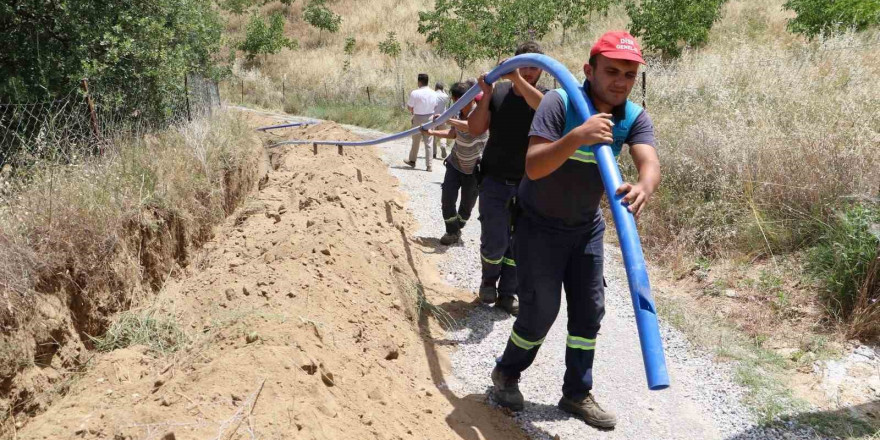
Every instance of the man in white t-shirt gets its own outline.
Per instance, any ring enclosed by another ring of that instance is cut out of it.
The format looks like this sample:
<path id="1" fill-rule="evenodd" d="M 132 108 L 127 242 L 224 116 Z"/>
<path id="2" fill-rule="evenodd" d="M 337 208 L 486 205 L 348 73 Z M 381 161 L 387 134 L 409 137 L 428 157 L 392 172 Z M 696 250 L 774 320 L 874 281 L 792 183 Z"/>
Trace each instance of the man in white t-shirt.
<path id="1" fill-rule="evenodd" d="M 407 106 L 412 115 L 412 127 L 416 127 L 431 121 L 437 104 L 438 97 L 434 90 L 428 87 L 429 78 L 427 74 L 421 73 L 417 75 L 419 88 L 411 92 Z M 431 137 L 421 131 L 412 136 L 412 145 L 408 160 L 403 161 L 408 165 L 415 169 L 420 139 L 424 144 L 425 148 L 426 168 L 429 173 L 432 169 L 431 164 L 432 155 L 431 148 Z"/>
<path id="2" fill-rule="evenodd" d="M 435 86 L 435 90 L 438 100 L 434 110 L 435 117 L 440 115 L 445 112 L 450 100 L 449 96 L 445 91 L 445 84 L 442 82 L 437 82 Z M 441 150 L 441 159 L 446 158 L 447 154 L 446 145 L 447 147 L 447 139 L 439 136 L 434 136 L 433 151 L 433 158 L 437 160 L 438 150 Z M 434 128 L 438 130 L 442 131 L 447 130 L 451 127 L 445 123 Z"/>

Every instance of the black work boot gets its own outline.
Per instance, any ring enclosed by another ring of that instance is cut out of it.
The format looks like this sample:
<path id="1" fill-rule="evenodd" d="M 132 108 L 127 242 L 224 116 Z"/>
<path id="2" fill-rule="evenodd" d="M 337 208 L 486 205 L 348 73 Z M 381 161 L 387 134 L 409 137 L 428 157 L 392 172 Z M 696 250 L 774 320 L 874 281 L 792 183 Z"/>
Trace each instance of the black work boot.
<path id="1" fill-rule="evenodd" d="M 510 409 L 514 411 L 519 411 L 523 409 L 524 405 L 524 398 L 518 387 L 518 380 L 507 376 L 496 366 L 490 375 L 494 385 L 492 396 L 499 405 Z"/>
<path id="2" fill-rule="evenodd" d="M 615 427 L 617 420 L 615 415 L 601 408 L 591 393 L 588 393 L 583 400 L 576 401 L 563 396 L 557 406 L 562 410 L 580 417 L 588 424 L 598 428 L 606 429 L 610 429 Z"/>
<path id="3" fill-rule="evenodd" d="M 519 311 L 518 301 L 515 296 L 511 295 L 503 295 L 497 300 L 496 307 L 503 310 L 512 316 L 517 316 Z"/>
<path id="4" fill-rule="evenodd" d="M 440 239 L 440 244 L 447 246 L 451 245 L 460 241 L 460 232 L 446 232 Z"/>
<path id="5" fill-rule="evenodd" d="M 480 288 L 479 293 L 480 300 L 485 304 L 491 304 L 496 302 L 498 294 L 496 286 L 494 284 L 488 284 L 484 283 Z"/>

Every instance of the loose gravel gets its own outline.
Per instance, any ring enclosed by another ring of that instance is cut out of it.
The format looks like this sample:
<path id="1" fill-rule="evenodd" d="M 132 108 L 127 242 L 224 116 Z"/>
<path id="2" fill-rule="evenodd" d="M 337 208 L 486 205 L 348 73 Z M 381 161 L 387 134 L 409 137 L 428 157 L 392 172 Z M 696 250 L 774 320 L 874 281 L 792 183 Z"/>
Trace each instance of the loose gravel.
<path id="1" fill-rule="evenodd" d="M 649 391 L 646 384 L 633 312 L 619 250 L 613 246 L 606 246 L 605 274 L 609 286 L 606 290 L 606 314 L 598 340 L 594 375 L 596 383 L 594 393 L 601 404 L 618 415 L 618 427 L 610 431 L 599 431 L 557 409 L 556 404 L 560 396 L 564 366 L 567 315 L 564 305 L 535 362 L 524 374 L 520 386 L 526 400 L 525 410 L 513 415 L 526 432 L 536 439 L 737 439 L 813 439 L 818 437 L 802 430 L 759 427 L 742 402 L 743 388 L 732 382 L 731 365 L 715 363 L 708 354 L 691 345 L 680 332 L 661 322 L 661 330 L 672 387 L 662 391 Z M 450 389 L 460 395 L 489 393 L 491 386 L 490 374 L 495 358 L 502 353 L 514 320 L 491 306 L 478 306 L 461 324 L 459 329 L 450 333 L 449 338 L 458 342 L 458 349 L 451 358 L 454 377 L 448 378 Z M 444 228 L 440 207 L 441 184 L 445 170 L 440 160 L 434 161 L 433 172 L 426 172 L 421 151 L 416 170 L 402 163 L 410 147 L 409 138 L 377 146 L 392 174 L 400 180 L 400 189 L 409 196 L 408 208 L 421 226 L 414 236 L 435 240 L 442 236 Z M 448 247 L 437 245 L 437 252 L 444 254 L 439 269 L 450 285 L 474 291 L 478 288 L 480 274 L 478 213 L 476 208 L 472 220 L 463 231 L 461 243 Z M 354 132 L 369 138 L 378 137 L 382 133 L 349 126 Z"/>

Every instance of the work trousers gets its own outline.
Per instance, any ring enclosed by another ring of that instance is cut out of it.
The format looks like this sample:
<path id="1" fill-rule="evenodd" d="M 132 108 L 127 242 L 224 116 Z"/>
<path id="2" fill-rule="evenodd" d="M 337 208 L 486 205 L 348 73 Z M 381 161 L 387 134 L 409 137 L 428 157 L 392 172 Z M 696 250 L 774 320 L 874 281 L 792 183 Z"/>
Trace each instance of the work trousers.
<path id="1" fill-rule="evenodd" d="M 479 194 L 479 210 L 481 226 L 481 241 L 482 279 L 483 285 L 496 285 L 500 296 L 511 296 L 517 294 L 517 287 L 516 264 L 510 244 L 511 203 L 517 192 L 519 180 L 498 180 L 487 175 L 481 182 Z"/>
<path id="2" fill-rule="evenodd" d="M 416 163 L 420 142 L 424 143 L 426 166 L 430 170 L 432 161 L 432 153 L 431 149 L 432 137 L 423 132 L 418 132 L 412 136 L 412 144 L 408 159 L 409 162 Z M 412 127 L 417 127 L 431 121 L 433 115 L 412 115 Z"/>
<path id="3" fill-rule="evenodd" d="M 470 217 L 479 194 L 478 186 L 475 175 L 462 173 L 446 160 L 444 162 L 446 171 L 442 185 L 441 207 L 447 233 L 456 233 L 463 228 Z M 461 203 L 456 207 L 460 191 Z"/>
<path id="4" fill-rule="evenodd" d="M 604 313 L 603 240 L 605 225 L 601 217 L 589 230 L 567 231 L 550 228 L 525 214 L 518 217 L 514 235 L 519 289 L 520 311 L 502 357 L 496 361 L 504 374 L 516 378 L 530 366 L 559 312 L 563 286 L 568 310 L 568 334 L 566 342 L 566 369 L 562 391 L 564 396 L 576 400 L 582 399 L 593 387 L 592 370 L 597 336 Z"/>

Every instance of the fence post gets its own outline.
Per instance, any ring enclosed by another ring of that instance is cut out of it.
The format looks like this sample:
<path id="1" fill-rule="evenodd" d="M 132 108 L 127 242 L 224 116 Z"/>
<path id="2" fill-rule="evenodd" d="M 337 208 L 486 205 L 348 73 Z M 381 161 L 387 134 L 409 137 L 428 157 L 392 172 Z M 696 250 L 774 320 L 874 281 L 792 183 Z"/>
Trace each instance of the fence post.
<path id="1" fill-rule="evenodd" d="M 642 107 L 646 109 L 646 71 L 642 71 Z"/>
<path id="2" fill-rule="evenodd" d="M 244 80 L 242 77 L 241 82 L 241 105 L 244 105 Z"/>
<path id="3" fill-rule="evenodd" d="M 282 79 L 282 106 L 285 104 L 286 100 L 285 79 Z"/>
<path id="4" fill-rule="evenodd" d="M 91 126 L 93 134 L 97 139 L 101 139 L 95 110 L 93 101 L 89 92 L 88 85 L 88 78 L 83 78 L 80 83 L 82 89 L 85 94 L 87 104 L 90 114 L 90 118 Z M 102 155 L 103 153 L 103 145 L 100 148 Z"/>
<path id="5" fill-rule="evenodd" d="M 366 88 L 366 91 L 368 99 L 368 103 L 371 104 L 372 104 L 370 89 L 370 88 L 368 85 Z"/>
<path id="6" fill-rule="evenodd" d="M 207 80 L 208 79 L 202 78 L 201 82 L 202 86 L 201 88 L 204 92 L 204 94 L 207 100 L 207 106 L 205 107 L 209 116 L 213 116 L 213 101 Z M 204 113 L 204 110 L 201 111 Z M 204 108 L 204 103 L 203 106 Z"/>
<path id="7" fill-rule="evenodd" d="M 184 77 L 185 93 L 185 97 L 187 114 L 187 118 L 190 123 L 192 120 L 191 115 L 190 102 L 188 90 L 188 74 L 185 73 Z"/>

